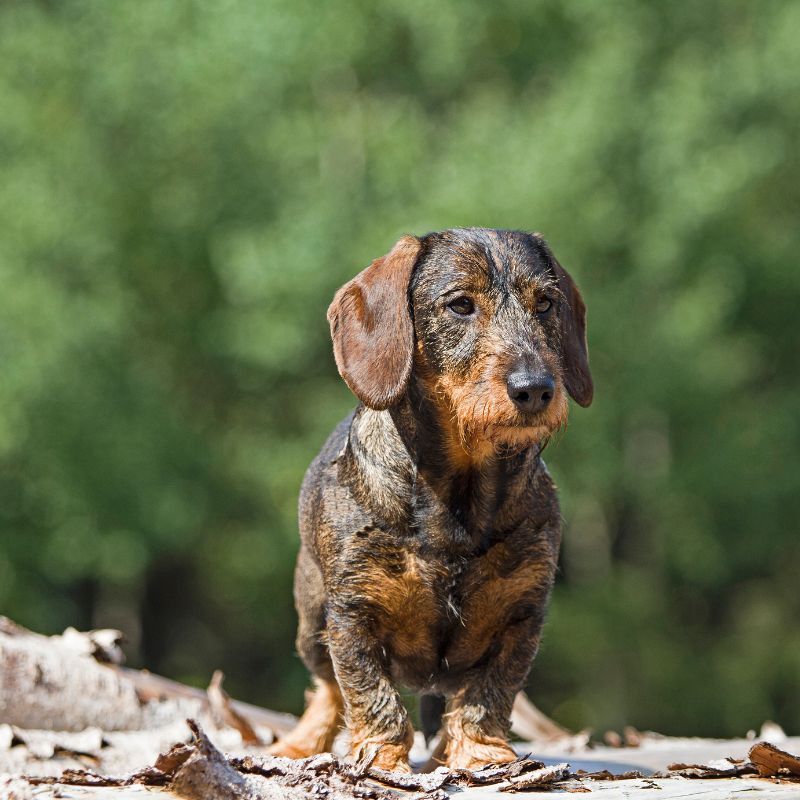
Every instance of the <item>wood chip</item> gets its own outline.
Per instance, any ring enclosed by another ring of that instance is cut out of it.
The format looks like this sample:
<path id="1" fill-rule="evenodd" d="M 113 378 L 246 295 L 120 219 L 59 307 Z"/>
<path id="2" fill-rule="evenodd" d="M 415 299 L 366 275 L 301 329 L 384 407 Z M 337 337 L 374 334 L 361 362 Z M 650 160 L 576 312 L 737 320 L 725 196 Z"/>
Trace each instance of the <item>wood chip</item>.
<path id="1" fill-rule="evenodd" d="M 541 790 L 542 788 L 567 779 L 570 777 L 570 773 L 569 764 L 563 763 L 534 770 L 510 781 L 508 785 L 501 786 L 499 791 L 504 792 L 512 792 L 535 790 Z"/>
<path id="2" fill-rule="evenodd" d="M 781 777 L 800 778 L 800 758 L 780 749 L 774 745 L 767 742 L 759 742 L 749 750 L 749 758 L 761 777 Z"/>
<path id="3" fill-rule="evenodd" d="M 755 774 L 756 770 L 751 763 L 740 760 L 726 759 L 711 761 L 707 764 L 689 764 L 679 763 L 669 764 L 667 776 L 676 776 L 701 779 L 730 778 L 750 774 Z"/>
<path id="4" fill-rule="evenodd" d="M 638 771 L 630 771 L 622 773 L 613 773 L 606 769 L 593 772 L 587 772 L 583 770 L 579 770 L 572 776 L 583 780 L 585 779 L 599 781 L 610 781 L 636 779 L 644 777 L 642 773 Z"/>

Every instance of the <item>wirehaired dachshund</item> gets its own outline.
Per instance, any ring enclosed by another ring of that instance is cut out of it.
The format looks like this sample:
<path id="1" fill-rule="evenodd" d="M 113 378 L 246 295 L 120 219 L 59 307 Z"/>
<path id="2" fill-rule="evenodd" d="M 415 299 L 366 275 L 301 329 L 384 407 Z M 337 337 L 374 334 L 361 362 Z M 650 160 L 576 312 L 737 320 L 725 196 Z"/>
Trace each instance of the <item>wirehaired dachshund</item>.
<path id="1" fill-rule="evenodd" d="M 593 385 L 588 363 L 584 304 L 576 285 L 538 234 L 470 227 L 401 238 L 386 256 L 378 259 L 337 292 L 328 312 L 337 368 L 360 404 L 333 432 L 305 476 L 299 503 L 301 544 L 294 577 L 299 652 L 316 683 L 298 727 L 272 747 L 274 753 L 297 758 L 328 750 L 343 723 L 350 731 L 352 756 L 388 770 L 407 770 L 413 730 L 396 685 L 447 698 L 437 759 L 452 768 L 475 768 L 516 758 L 507 740 L 512 702 L 525 681 L 538 646 L 560 546 L 560 517 L 556 490 L 540 455 L 549 438 L 567 423 L 568 395 L 582 407 L 592 403 Z"/>

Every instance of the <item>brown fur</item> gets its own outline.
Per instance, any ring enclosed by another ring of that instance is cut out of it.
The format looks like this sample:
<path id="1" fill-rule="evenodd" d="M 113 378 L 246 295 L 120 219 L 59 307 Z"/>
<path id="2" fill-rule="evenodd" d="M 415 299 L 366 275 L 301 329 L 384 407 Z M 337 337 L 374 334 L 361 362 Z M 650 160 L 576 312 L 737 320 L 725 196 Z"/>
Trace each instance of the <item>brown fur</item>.
<path id="1" fill-rule="evenodd" d="M 591 402 L 592 388 L 585 342 L 585 309 L 578 290 L 539 236 L 514 232 L 471 229 L 402 238 L 386 257 L 379 259 L 338 292 L 329 310 L 335 357 L 343 378 L 363 403 L 334 432 L 307 473 L 300 500 L 301 547 L 296 571 L 295 594 L 299 616 L 298 651 L 321 684 L 296 730 L 272 750 L 288 756 L 325 749 L 338 728 L 338 685 L 355 758 L 374 757 L 374 763 L 388 769 L 406 769 L 412 730 L 396 684 L 443 695 L 448 699 L 440 755 L 449 766 L 470 768 L 514 758 L 506 739 L 511 706 L 536 652 L 558 555 L 561 523 L 555 489 L 539 455 L 551 435 L 567 424 L 567 393 L 583 406 Z M 512 399 L 509 374 L 517 370 L 551 376 L 553 391 L 548 403 L 533 412 Z"/>

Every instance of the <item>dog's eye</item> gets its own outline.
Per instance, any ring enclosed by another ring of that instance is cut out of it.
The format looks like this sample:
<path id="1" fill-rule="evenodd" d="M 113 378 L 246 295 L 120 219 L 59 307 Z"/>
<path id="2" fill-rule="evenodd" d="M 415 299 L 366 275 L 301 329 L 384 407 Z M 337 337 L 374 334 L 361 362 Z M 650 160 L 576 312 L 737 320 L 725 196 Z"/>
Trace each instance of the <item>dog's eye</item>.
<path id="1" fill-rule="evenodd" d="M 544 314 L 551 310 L 553 304 L 551 300 L 547 298 L 542 298 L 537 302 L 536 309 L 536 314 Z"/>
<path id="2" fill-rule="evenodd" d="M 468 316 L 475 312 L 474 302 L 468 297 L 462 296 L 455 299 L 448 304 L 448 308 L 455 313 L 461 316 Z"/>

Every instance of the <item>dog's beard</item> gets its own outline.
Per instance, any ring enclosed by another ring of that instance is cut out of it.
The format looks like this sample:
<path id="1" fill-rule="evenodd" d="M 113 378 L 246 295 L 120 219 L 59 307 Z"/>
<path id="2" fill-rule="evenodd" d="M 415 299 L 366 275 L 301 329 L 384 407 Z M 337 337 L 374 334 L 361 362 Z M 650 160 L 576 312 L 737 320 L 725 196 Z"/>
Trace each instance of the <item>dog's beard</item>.
<path id="1" fill-rule="evenodd" d="M 535 415 L 525 415 L 518 411 L 508 396 L 505 385 L 498 382 L 496 386 L 489 382 L 460 387 L 451 385 L 446 387 L 449 403 L 461 446 L 468 453 L 490 453 L 508 455 L 545 442 L 567 425 L 568 405 L 563 385 L 559 380 L 553 399 L 543 411 Z M 439 390 L 446 391 L 443 385 Z"/>

